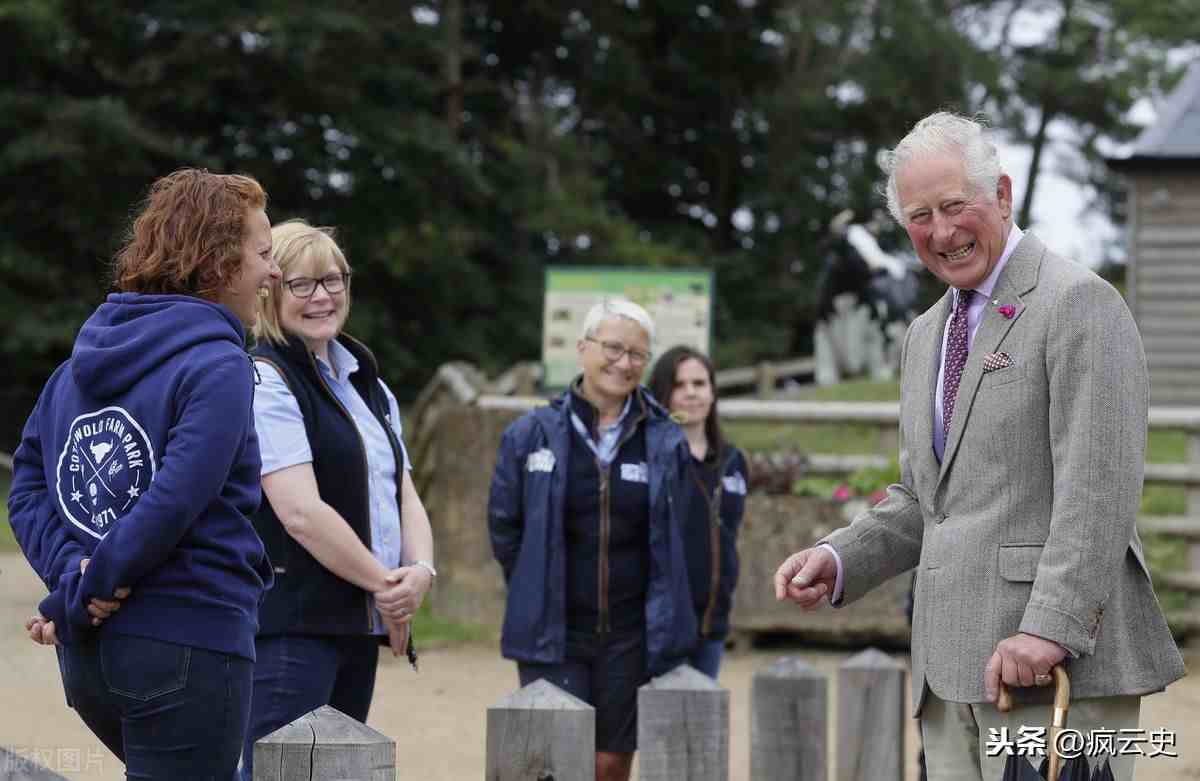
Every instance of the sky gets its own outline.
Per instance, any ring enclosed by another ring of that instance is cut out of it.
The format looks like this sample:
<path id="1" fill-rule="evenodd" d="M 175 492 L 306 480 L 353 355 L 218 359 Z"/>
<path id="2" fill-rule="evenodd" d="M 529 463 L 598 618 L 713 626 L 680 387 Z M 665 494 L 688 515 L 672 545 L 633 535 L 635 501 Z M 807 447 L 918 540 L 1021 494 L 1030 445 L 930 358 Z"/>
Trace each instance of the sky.
<path id="1" fill-rule="evenodd" d="M 1112 252 L 1114 245 L 1123 241 L 1122 230 L 1116 227 L 1102 211 L 1087 210 L 1088 194 L 1084 188 L 1058 172 L 1070 165 L 1075 156 L 1073 131 L 1063 123 L 1051 123 L 1047 131 L 1053 143 L 1043 157 L 1033 204 L 1033 226 L 1021 225 L 1022 230 L 1031 228 L 1051 249 L 1064 256 L 1094 267 L 1105 259 L 1106 251 Z M 1025 197 L 1028 169 L 1032 153 L 1028 145 L 1014 145 L 995 138 L 1002 166 L 1013 180 L 1014 212 L 1018 211 Z M 1042 41 L 1058 23 L 1058 16 L 1054 11 L 1026 10 L 1016 15 L 1012 32 L 1012 44 L 1029 45 Z M 1129 115 L 1130 121 L 1144 128 L 1154 123 L 1165 96 L 1157 103 L 1144 99 L 1135 104 Z M 1180 66 L 1200 56 L 1200 47 L 1186 47 L 1167 53 L 1171 66 Z M 1113 147 L 1110 154 L 1117 157 L 1129 155 L 1133 143 Z"/>
<path id="2" fill-rule="evenodd" d="M 1063 256 L 1094 267 L 1104 260 L 1106 246 L 1122 240 L 1120 232 L 1102 211 L 1087 209 L 1087 193 L 1083 187 L 1056 172 L 1055 166 L 1069 157 L 1069 144 L 1058 143 L 1052 156 L 1043 156 L 1042 170 L 1038 177 L 1032 212 L 1034 225 L 1019 225 L 1024 230 L 1031 229 L 1052 250 Z M 1014 219 L 1025 198 L 1028 168 L 1032 154 L 1030 147 L 1001 143 L 997 145 L 1002 167 L 1013 180 Z"/>

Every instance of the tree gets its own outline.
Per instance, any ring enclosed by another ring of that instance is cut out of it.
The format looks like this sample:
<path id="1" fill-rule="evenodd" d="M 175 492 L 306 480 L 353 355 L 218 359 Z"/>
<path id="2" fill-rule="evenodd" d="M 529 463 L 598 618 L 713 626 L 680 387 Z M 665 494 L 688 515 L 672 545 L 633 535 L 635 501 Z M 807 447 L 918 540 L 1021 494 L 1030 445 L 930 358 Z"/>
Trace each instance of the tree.
<path id="1" fill-rule="evenodd" d="M 1015 220 L 1026 228 L 1032 224 L 1032 208 L 1039 178 L 1045 166 L 1045 155 L 1054 138 L 1054 129 L 1076 153 L 1062 173 L 1095 191 L 1099 204 L 1115 216 L 1114 183 L 1104 162 L 1105 153 L 1117 143 L 1130 141 L 1140 130 L 1129 118 L 1135 102 L 1161 93 L 1163 76 L 1169 77 L 1168 55 L 1172 47 L 1194 40 L 1200 29 L 1191 3 L 1172 1 L 1150 4 L 1125 0 L 1098 3 L 1091 0 L 1017 0 L 1011 3 L 996 3 L 1005 20 L 997 53 L 1005 68 L 1004 80 L 991 101 L 1015 141 L 1029 144 L 1032 154 L 1026 178 L 1026 191 Z M 1040 39 L 1018 43 L 1012 41 L 1013 21 L 1020 13 L 1045 29 Z"/>

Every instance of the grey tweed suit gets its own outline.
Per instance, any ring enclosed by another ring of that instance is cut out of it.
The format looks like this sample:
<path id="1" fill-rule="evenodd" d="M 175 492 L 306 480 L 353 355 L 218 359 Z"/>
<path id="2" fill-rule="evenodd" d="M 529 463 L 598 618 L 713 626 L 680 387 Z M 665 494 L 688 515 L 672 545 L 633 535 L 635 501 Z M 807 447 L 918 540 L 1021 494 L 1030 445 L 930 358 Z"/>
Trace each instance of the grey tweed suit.
<path id="1" fill-rule="evenodd" d="M 943 701 L 985 703 L 983 671 L 998 642 L 1023 630 L 1067 647 L 1074 698 L 1140 694 L 1159 691 L 1186 672 L 1155 596 L 1135 525 L 1141 495 L 1147 427 L 1148 381 L 1141 339 L 1120 293 L 1089 270 L 1051 253 L 1037 238 L 1027 232 L 1001 272 L 967 360 L 941 465 L 933 452 L 933 402 L 944 326 L 951 312 L 951 291 L 913 322 L 906 335 L 902 361 L 900 441 L 901 483 L 889 487 L 887 499 L 827 538 L 844 563 L 842 607 L 891 577 L 918 566 L 912 640 L 913 711 L 919 716 L 927 685 Z M 1015 690 L 1018 702 L 1046 702 L 1048 689 Z"/>

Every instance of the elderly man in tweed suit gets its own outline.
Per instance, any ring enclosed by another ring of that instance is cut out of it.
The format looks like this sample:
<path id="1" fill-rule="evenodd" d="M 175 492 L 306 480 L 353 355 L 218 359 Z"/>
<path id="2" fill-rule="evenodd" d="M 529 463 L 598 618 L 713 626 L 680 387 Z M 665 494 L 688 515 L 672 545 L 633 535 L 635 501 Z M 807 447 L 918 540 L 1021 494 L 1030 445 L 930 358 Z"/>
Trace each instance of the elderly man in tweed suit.
<path id="1" fill-rule="evenodd" d="M 1139 333 L 1119 293 L 1089 270 L 1056 255 L 1012 223 L 1012 188 L 978 122 L 942 112 L 922 119 L 886 158 L 888 208 L 908 233 L 923 264 L 950 287 L 940 301 L 914 321 L 906 334 L 902 362 L 900 445 L 901 483 L 890 486 L 885 500 L 815 546 L 790 556 L 775 574 L 776 596 L 812 609 L 826 597 L 836 606 L 846 606 L 889 578 L 917 567 L 912 653 L 912 693 L 932 780 L 998 779 L 1006 757 L 988 755 L 990 731 L 1047 725 L 1051 666 L 1064 662 L 1074 684 L 1070 726 L 1077 730 L 1138 728 L 1141 695 L 1159 691 L 1186 672 L 1156 599 L 1135 524 L 1141 492 L 1147 429 L 1148 381 Z M 1005 715 L 994 706 L 1001 680 L 1013 689 L 1017 707 Z M 1133 756 L 1118 756 L 1112 763 L 1118 780 L 1132 778 Z"/>

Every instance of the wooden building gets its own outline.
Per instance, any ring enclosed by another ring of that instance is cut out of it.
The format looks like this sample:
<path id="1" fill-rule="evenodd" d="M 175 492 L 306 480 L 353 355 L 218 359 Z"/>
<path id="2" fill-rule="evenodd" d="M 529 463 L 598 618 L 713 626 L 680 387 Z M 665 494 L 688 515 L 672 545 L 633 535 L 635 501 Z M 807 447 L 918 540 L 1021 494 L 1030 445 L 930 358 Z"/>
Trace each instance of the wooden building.
<path id="1" fill-rule="evenodd" d="M 1127 297 L 1142 334 L 1150 372 L 1152 405 L 1200 405 L 1200 62 L 1195 62 L 1168 99 L 1156 122 L 1139 136 L 1129 157 L 1108 160 L 1109 168 L 1124 175 L 1128 188 L 1128 240 Z"/>

